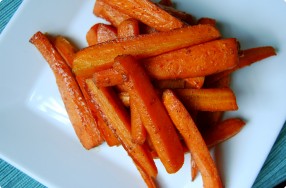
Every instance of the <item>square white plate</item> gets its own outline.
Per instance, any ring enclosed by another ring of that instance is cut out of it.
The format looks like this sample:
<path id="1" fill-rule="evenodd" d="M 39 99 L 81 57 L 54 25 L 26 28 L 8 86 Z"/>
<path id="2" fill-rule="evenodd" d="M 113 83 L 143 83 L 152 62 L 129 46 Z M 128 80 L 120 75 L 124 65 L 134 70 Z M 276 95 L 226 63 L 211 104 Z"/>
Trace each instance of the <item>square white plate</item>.
<path id="1" fill-rule="evenodd" d="M 105 144 L 90 151 L 85 151 L 78 141 L 69 122 L 58 92 L 53 76 L 47 64 L 33 45 L 28 42 L 30 37 L 37 31 L 48 32 L 52 34 L 59 34 L 69 37 L 81 47 L 85 46 L 85 33 L 95 23 L 104 21 L 93 16 L 92 12 L 94 1 L 62 0 L 25 0 L 0 36 L 0 127 L 0 157 L 14 165 L 45 185 L 51 187 L 146 187 L 132 162 L 122 148 L 108 148 Z M 199 17 L 211 17 L 217 19 L 219 26 L 225 37 L 236 37 L 241 43 L 242 49 L 266 45 L 272 45 L 277 49 L 278 55 L 239 71 L 234 74 L 233 87 L 237 97 L 239 108 L 237 112 L 227 114 L 227 116 L 238 116 L 244 118 L 247 122 L 247 126 L 236 136 L 218 147 L 218 164 L 226 188 L 251 187 L 279 132 L 286 118 L 286 27 L 285 23 L 286 13 L 286 2 L 282 0 L 271 1 L 267 0 L 207 0 L 203 1 L 199 0 L 186 1 L 182 0 L 174 0 L 178 8 Z M 170 175 L 165 172 L 162 165 L 158 162 L 159 174 L 158 181 L 162 187 L 202 187 L 201 177 L 191 183 L 188 154 L 186 160 L 184 167 L 176 174 Z"/>

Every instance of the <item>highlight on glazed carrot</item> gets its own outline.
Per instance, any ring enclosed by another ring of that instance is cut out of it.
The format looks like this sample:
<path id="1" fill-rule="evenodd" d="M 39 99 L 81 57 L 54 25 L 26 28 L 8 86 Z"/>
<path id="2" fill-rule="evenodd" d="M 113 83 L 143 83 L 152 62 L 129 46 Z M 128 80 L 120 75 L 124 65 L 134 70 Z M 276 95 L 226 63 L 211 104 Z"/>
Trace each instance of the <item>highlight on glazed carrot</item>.
<path id="1" fill-rule="evenodd" d="M 93 25 L 89 30 L 86 35 L 86 39 L 89 46 L 90 46 L 104 42 L 112 40 L 117 38 L 117 32 L 116 28 L 111 25 L 104 24 L 100 23 Z"/>

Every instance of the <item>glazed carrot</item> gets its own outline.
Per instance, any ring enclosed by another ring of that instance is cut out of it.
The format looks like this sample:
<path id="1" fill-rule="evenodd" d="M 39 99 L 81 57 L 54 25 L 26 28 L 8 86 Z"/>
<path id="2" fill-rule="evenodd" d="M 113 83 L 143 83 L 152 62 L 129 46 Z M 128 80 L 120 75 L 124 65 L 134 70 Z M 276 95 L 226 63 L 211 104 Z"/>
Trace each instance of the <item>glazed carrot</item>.
<path id="1" fill-rule="evenodd" d="M 236 66 L 238 62 L 238 48 L 236 39 L 231 38 L 227 39 L 217 40 L 174 51 L 149 58 L 144 60 L 144 64 L 149 75 L 154 78 L 159 79 L 172 79 L 185 78 L 205 76 L 211 74 L 219 72 L 232 68 Z"/>
<path id="2" fill-rule="evenodd" d="M 223 71 L 234 67 L 237 65 L 238 61 L 237 43 L 235 39 L 225 39 L 221 40 L 217 40 L 194 46 L 166 53 L 153 57 L 142 60 L 148 74 L 155 79 L 160 80 L 166 80 L 184 78 L 189 78 L 185 81 L 188 81 L 188 87 L 191 87 L 190 84 L 194 84 L 192 87 L 198 88 L 203 86 L 204 80 L 204 76 Z M 111 70 L 105 71 L 106 70 L 94 74 L 97 75 L 97 82 L 103 87 L 106 81 L 106 86 L 121 84 L 122 84 L 123 80 L 120 75 L 113 71 L 115 70 Z"/>
<path id="3" fill-rule="evenodd" d="M 210 77 L 208 77 L 207 76 L 206 81 L 204 85 L 205 88 L 219 88 L 230 87 L 231 79 L 231 74 L 230 74 L 223 76 L 224 75 L 218 76 L 221 78 L 217 79 L 210 80 L 212 76 L 211 74 Z"/>
<path id="4" fill-rule="evenodd" d="M 72 67 L 73 60 L 76 52 L 78 51 L 77 49 L 69 40 L 62 36 L 57 36 L 53 42 L 54 47 L 55 47 L 60 54 L 69 66 L 70 67 Z"/>
<path id="5" fill-rule="evenodd" d="M 183 102 L 186 107 L 190 110 L 211 111 L 220 111 L 237 110 L 238 108 L 235 95 L 231 89 L 227 88 L 219 88 L 215 89 L 176 89 L 175 91 L 178 96 Z"/>
<path id="6" fill-rule="evenodd" d="M 176 127 L 182 136 L 192 155 L 202 175 L 204 187 L 214 188 L 218 188 L 223 187 L 219 175 L 218 171 L 214 162 L 211 156 L 207 146 L 203 139 L 192 118 L 187 111 L 184 106 L 171 90 L 167 90 L 163 92 L 163 102 L 170 116 Z"/>
<path id="7" fill-rule="evenodd" d="M 109 146 L 116 146 L 120 145 L 120 143 L 116 135 L 115 134 L 108 126 L 103 120 L 99 111 L 97 108 L 98 105 L 96 100 L 93 95 L 91 95 L 86 83 L 86 78 L 81 77 L 77 76 L 76 79 L 78 83 L 86 101 L 88 106 L 91 111 L 93 116 L 97 121 L 98 128 L 101 134 L 101 135 Z"/>
<path id="8" fill-rule="evenodd" d="M 117 38 L 117 30 L 113 26 L 101 23 L 99 23 L 94 25 L 89 29 L 89 30 L 86 35 L 86 39 L 89 46 L 91 46 L 100 43 L 112 40 Z"/>
<path id="9" fill-rule="evenodd" d="M 87 104 L 93 116 L 97 123 L 97 126 L 101 136 L 106 142 L 109 146 L 116 146 L 120 145 L 120 143 L 117 138 L 112 131 L 105 123 L 100 116 L 97 109 L 96 108 L 96 101 L 90 96 L 88 92 L 88 88 L 86 87 L 85 78 L 81 77 L 76 77 L 76 80 L 79 86 Z M 76 52 L 76 48 L 65 38 L 61 36 L 55 37 L 54 44 L 58 51 L 65 60 L 71 67 L 72 65 L 73 59 Z"/>
<path id="10" fill-rule="evenodd" d="M 94 15 L 95 15 L 104 19 L 111 23 L 113 26 L 118 27 L 119 24 L 123 21 L 127 19 L 131 18 L 131 17 L 121 12 L 107 4 L 101 0 L 96 0 L 93 11 Z"/>
<path id="11" fill-rule="evenodd" d="M 139 25 L 138 20 L 134 19 L 135 18 L 131 18 L 126 20 L 125 20 L 122 22 L 120 24 L 117 29 L 119 30 L 117 30 L 118 34 L 118 37 L 125 37 L 136 36 L 140 34 L 139 27 Z"/>
<path id="12" fill-rule="evenodd" d="M 142 121 L 138 110 L 134 102 L 131 101 L 135 100 L 131 98 L 133 98 L 131 95 L 130 100 L 130 104 L 131 122 L 131 130 L 132 140 L 133 142 L 141 145 L 145 142 L 147 135 L 147 133 Z"/>
<path id="13" fill-rule="evenodd" d="M 57 85 L 62 98 L 69 117 L 75 131 L 75 132 L 83 146 L 87 149 L 90 149 L 100 144 L 104 141 L 101 137 L 95 121 L 88 107 L 74 76 L 71 71 L 70 67 L 66 63 L 62 57 L 53 46 L 45 35 L 40 32 L 37 32 L 31 37 L 30 42 L 35 45 L 35 46 L 46 60 L 53 72 L 56 79 Z"/>
<path id="14" fill-rule="evenodd" d="M 183 88 L 191 88 L 198 89 L 202 88 L 204 83 L 205 77 L 203 76 L 199 77 L 187 78 L 184 79 L 185 83 L 185 87 Z"/>
<path id="15" fill-rule="evenodd" d="M 238 133 L 245 125 L 245 122 L 242 120 L 238 118 L 231 118 L 225 120 L 220 123 L 217 123 L 216 125 L 209 127 L 207 127 L 209 128 L 204 130 L 203 135 L 205 141 L 208 146 L 208 147 L 212 147 L 232 137 Z"/>
<path id="16" fill-rule="evenodd" d="M 174 29 L 181 28 L 183 25 L 183 23 L 160 8 L 155 4 L 148 0 L 103 0 L 105 3 L 128 15 L 131 17 L 136 19 L 154 28 L 159 31 L 168 31 Z"/>
<path id="17" fill-rule="evenodd" d="M 212 18 L 202 17 L 204 18 L 200 18 L 197 22 L 197 24 L 207 24 L 211 25 L 215 27 L 216 25 L 216 20 Z"/>
<path id="18" fill-rule="evenodd" d="M 125 75 L 128 77 L 128 81 L 124 83 L 128 85 L 128 92 L 134 96 L 132 101 L 137 108 L 140 114 L 141 119 L 147 131 L 151 141 L 158 154 L 160 159 L 168 173 L 174 173 L 178 171 L 183 164 L 184 160 L 184 156 L 183 149 L 178 136 L 176 132 L 173 124 L 162 102 L 158 96 L 146 73 L 144 71 L 143 67 L 131 56 L 125 55 L 127 56 L 120 56 L 115 59 L 114 67 L 121 75 Z"/>
<path id="19" fill-rule="evenodd" d="M 120 99 L 124 105 L 124 106 L 129 107 L 130 105 L 130 96 L 128 92 L 127 91 L 125 92 L 120 92 L 118 95 Z"/>
<path id="20" fill-rule="evenodd" d="M 91 79 L 87 79 L 86 82 L 90 92 L 96 100 L 98 104 L 98 110 L 103 113 L 102 117 L 105 122 L 111 127 L 111 129 L 115 131 L 121 143 L 124 148 L 132 158 L 135 161 L 140 165 L 149 176 L 153 177 L 157 177 L 157 169 L 150 153 L 144 146 L 136 144 L 132 142 L 131 130 L 130 119 L 129 115 L 125 108 L 119 100 L 116 95 L 111 89 L 110 87 L 104 87 L 98 88 Z"/>
<path id="21" fill-rule="evenodd" d="M 210 75 L 206 80 L 207 83 L 210 84 L 224 77 L 225 76 L 230 74 L 237 70 L 247 66 L 249 66 L 254 63 L 262 60 L 269 57 L 276 55 L 276 53 L 275 49 L 271 46 L 262 46 L 264 47 L 249 48 L 251 49 L 244 50 L 241 52 L 241 56 L 239 57 L 239 61 L 237 65 L 233 68 L 229 70 L 224 71 L 216 74 Z"/>
<path id="22" fill-rule="evenodd" d="M 79 51 L 75 56 L 73 70 L 76 75 L 91 75 L 94 71 L 108 68 L 112 67 L 113 62 L 114 58 L 120 55 L 129 54 L 141 59 L 146 58 L 157 55 L 174 50 L 198 44 L 212 40 L 216 39 L 221 36 L 217 29 L 211 26 L 207 25 L 199 25 L 195 26 L 191 26 L 178 29 L 167 32 L 156 33 L 136 36 L 125 39 L 126 38 L 121 38 L 108 42 L 88 47 Z"/>

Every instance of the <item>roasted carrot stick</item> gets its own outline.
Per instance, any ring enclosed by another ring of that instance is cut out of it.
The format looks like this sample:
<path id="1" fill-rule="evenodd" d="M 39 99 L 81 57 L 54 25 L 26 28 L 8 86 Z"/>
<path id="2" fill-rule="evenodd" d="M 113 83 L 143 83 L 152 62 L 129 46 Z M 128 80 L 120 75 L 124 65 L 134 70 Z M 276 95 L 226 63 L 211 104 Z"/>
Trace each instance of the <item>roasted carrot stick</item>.
<path id="1" fill-rule="evenodd" d="M 85 101 L 80 89 L 70 68 L 66 63 L 62 57 L 53 46 L 45 35 L 40 32 L 37 32 L 31 37 L 30 42 L 35 45 L 35 46 L 47 61 L 55 76 L 59 91 L 63 100 L 66 109 L 71 122 L 76 133 L 79 139 L 82 144 L 86 149 L 90 149 L 100 144 L 104 141 L 101 137 L 95 121 Z"/>
<path id="2" fill-rule="evenodd" d="M 144 60 L 144 64 L 148 73 L 149 73 L 151 77 L 158 79 L 171 79 L 197 77 L 204 76 L 232 68 L 236 66 L 238 62 L 238 48 L 236 39 L 231 38 L 229 39 L 217 40 L 178 50 L 163 54 L 153 57 Z"/>
<path id="3" fill-rule="evenodd" d="M 134 19 L 135 18 L 132 18 L 125 20 L 122 22 L 120 24 L 117 29 L 118 29 L 117 31 L 118 33 L 118 37 L 125 37 L 136 36 L 140 34 L 140 32 L 138 20 Z"/>
<path id="4" fill-rule="evenodd" d="M 204 80 L 204 76 L 230 69 L 236 66 L 238 62 L 237 43 L 235 39 L 226 39 L 222 40 L 217 40 L 194 46 L 162 54 L 157 56 L 142 60 L 148 74 L 155 79 L 160 80 L 184 78 L 188 78 L 189 84 L 194 83 L 193 87 L 202 87 Z M 115 85 L 123 83 L 123 81 L 119 74 L 114 73 L 113 75 L 109 74 L 105 75 L 105 71 L 101 72 L 103 73 L 98 72 L 94 74 L 98 74 L 97 78 L 98 82 L 103 84 L 107 81 L 109 81 L 105 84 L 111 85 L 111 83 Z M 112 70 L 109 70 L 108 73 L 112 73 Z"/>
<path id="5" fill-rule="evenodd" d="M 159 31 L 168 31 L 174 29 L 179 28 L 183 26 L 183 23 L 160 8 L 155 4 L 148 0 L 102 0 L 106 3 L 127 15 L 140 21 L 143 23 L 152 27 Z"/>
<path id="6" fill-rule="evenodd" d="M 89 94 L 86 85 L 85 81 L 86 79 L 82 77 L 76 77 L 76 80 L 79 86 L 87 104 L 87 105 L 91 111 L 92 114 L 97 123 L 97 126 L 102 138 L 106 141 L 109 146 L 116 146 L 120 145 L 120 143 L 117 138 L 112 131 L 105 123 L 102 119 L 98 112 L 96 108 L 96 102 Z M 71 68 L 73 60 L 73 59 L 76 52 L 76 48 L 65 38 L 61 36 L 55 37 L 54 44 L 58 51 L 64 59 L 65 59 L 66 63 L 70 65 Z"/>
<path id="7" fill-rule="evenodd" d="M 151 141 L 158 154 L 161 161 L 165 167 L 168 173 L 174 173 L 180 169 L 183 164 L 184 160 L 184 156 L 183 149 L 178 136 L 175 130 L 171 120 L 166 111 L 162 102 L 158 96 L 147 75 L 144 70 L 136 60 L 131 56 L 125 55 L 127 56 L 120 56 L 115 59 L 114 67 L 120 74 L 128 77 L 128 81 L 124 83 L 128 85 L 128 92 L 135 97 L 133 97 L 133 102 L 137 108 L 140 114 L 141 119 L 147 131 Z"/>
<path id="8" fill-rule="evenodd" d="M 183 102 L 188 110 L 213 111 L 220 111 L 237 110 L 238 108 L 235 95 L 231 89 L 227 88 L 218 88 L 216 89 L 176 89 L 175 91 L 178 96 Z"/>
<path id="9" fill-rule="evenodd" d="M 77 49 L 69 40 L 62 36 L 57 36 L 53 42 L 54 47 L 55 47 L 60 54 L 69 66 L 70 67 L 72 68 L 72 65 L 75 54 L 78 50 Z"/>
<path id="10" fill-rule="evenodd" d="M 149 176 L 153 177 L 157 177 L 157 169 L 150 153 L 143 145 L 139 145 L 133 142 L 132 141 L 131 131 L 130 118 L 128 113 L 116 95 L 111 89 L 113 88 L 108 87 L 103 87 L 99 89 L 94 83 L 91 79 L 87 79 L 86 82 L 90 92 L 96 100 L 98 104 L 98 110 L 103 114 L 102 116 L 103 120 L 107 123 L 110 128 L 115 131 L 121 143 L 124 148 L 132 158 L 135 161 L 140 165 Z"/>
<path id="11" fill-rule="evenodd" d="M 116 146 L 120 145 L 120 143 L 117 137 L 117 136 L 108 126 L 103 120 L 99 111 L 97 108 L 98 105 L 96 100 L 92 94 L 90 93 L 86 83 L 86 78 L 77 76 L 79 77 L 76 77 L 78 83 L 83 94 L 88 106 L 92 113 L 92 114 L 97 121 L 98 128 L 101 134 L 101 135 L 109 146 Z"/>
<path id="12" fill-rule="evenodd" d="M 100 43 L 112 40 L 117 38 L 117 30 L 113 26 L 101 23 L 96 23 L 98 24 L 93 25 L 89 30 L 86 35 L 86 39 L 89 46 L 91 46 Z"/>
<path id="13" fill-rule="evenodd" d="M 215 124 L 217 125 L 211 126 L 209 127 L 204 130 L 202 134 L 205 141 L 208 146 L 208 147 L 212 147 L 234 136 L 235 135 L 244 127 L 245 123 L 244 121 L 238 118 L 232 118 L 224 120 L 220 123 Z"/>
<path id="14" fill-rule="evenodd" d="M 142 121 L 138 110 L 134 102 L 131 101 L 135 100 L 131 98 L 133 98 L 131 95 L 130 100 L 130 104 L 131 122 L 131 129 L 132 141 L 136 143 L 141 145 L 145 142 L 147 135 L 147 133 Z"/>
<path id="15" fill-rule="evenodd" d="M 269 57 L 276 55 L 276 53 L 275 49 L 271 46 L 262 46 L 264 47 L 249 48 L 251 49 L 244 50 L 241 52 L 241 56 L 239 57 L 239 61 L 237 65 L 233 68 L 229 70 L 224 71 L 216 74 L 211 75 L 206 78 L 206 83 L 209 84 L 218 80 L 232 73 L 237 70 L 247 66 L 249 66 L 254 63 L 262 60 Z"/>
<path id="16" fill-rule="evenodd" d="M 127 19 L 131 18 L 131 17 L 121 12 L 107 4 L 101 0 L 96 0 L 93 11 L 94 15 L 95 15 L 104 19 L 111 23 L 113 26 L 118 27 L 119 24 L 123 21 Z"/>
<path id="17" fill-rule="evenodd" d="M 184 106 L 171 90 L 167 90 L 163 92 L 163 101 L 166 108 L 170 116 L 176 127 L 180 132 L 194 159 L 202 175 L 204 187 L 207 188 L 218 188 L 223 187 L 218 171 L 214 162 L 211 156 L 207 146 L 203 139 L 192 118 L 184 107 Z"/>
<path id="18" fill-rule="evenodd" d="M 174 50 L 194 45 L 213 40 L 221 36 L 218 30 L 211 26 L 207 25 L 198 25 L 196 26 L 186 27 L 166 32 L 141 35 L 134 37 L 126 38 L 121 38 L 108 42 L 88 47 L 79 51 L 76 55 L 74 61 L 73 70 L 76 75 L 90 75 L 96 70 L 100 70 L 112 67 L 113 62 L 114 58 L 120 55 L 129 54 L 134 56 L 137 58 L 145 58 L 158 55 L 162 53 L 168 52 Z"/>

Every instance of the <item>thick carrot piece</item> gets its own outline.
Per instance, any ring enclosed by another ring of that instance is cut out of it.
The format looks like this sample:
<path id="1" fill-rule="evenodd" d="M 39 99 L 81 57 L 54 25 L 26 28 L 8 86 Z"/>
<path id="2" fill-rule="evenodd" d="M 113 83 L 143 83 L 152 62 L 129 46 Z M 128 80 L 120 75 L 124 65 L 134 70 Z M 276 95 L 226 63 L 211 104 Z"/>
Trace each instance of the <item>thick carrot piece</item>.
<path id="1" fill-rule="evenodd" d="M 54 41 L 53 44 L 57 50 L 69 66 L 72 68 L 73 64 L 73 60 L 76 52 L 78 51 L 77 49 L 69 40 L 62 36 L 57 36 Z"/>
<path id="2" fill-rule="evenodd" d="M 135 37 L 125 38 L 121 38 L 108 42 L 88 47 L 79 51 L 76 55 L 74 62 L 73 70 L 76 75 L 91 75 L 94 71 L 108 68 L 112 67 L 113 62 L 114 58 L 120 55 L 128 54 L 132 55 L 137 58 L 146 58 L 157 55 L 174 50 L 198 44 L 219 38 L 220 34 L 218 30 L 212 26 L 206 25 L 198 25 L 196 26 L 191 26 L 166 32 L 141 35 Z"/>
<path id="3" fill-rule="evenodd" d="M 97 108 L 98 105 L 96 100 L 91 93 L 90 93 L 86 83 L 86 78 L 80 77 L 76 77 L 77 81 L 89 107 L 92 113 L 92 114 L 97 121 L 98 128 L 102 136 L 106 142 L 109 146 L 116 146 L 120 145 L 120 143 L 116 135 L 115 134 L 108 126 L 103 120 Z"/>
<path id="4" fill-rule="evenodd" d="M 140 116 L 138 109 L 136 107 L 135 103 L 131 102 L 134 100 L 132 96 L 130 96 L 130 104 L 131 122 L 131 132 L 133 140 L 133 142 L 134 142 L 141 145 L 145 142 L 147 135 L 147 133 Z"/>
<path id="5" fill-rule="evenodd" d="M 185 88 L 185 81 L 182 79 L 169 79 L 167 80 L 155 80 L 154 83 L 157 88 L 162 89 L 181 89 Z"/>
<path id="6" fill-rule="evenodd" d="M 112 40 L 117 38 L 117 32 L 116 28 L 111 25 L 103 24 L 104 23 L 99 23 L 94 25 L 93 25 L 89 30 L 86 35 L 86 39 L 89 46 L 91 46 L 100 43 Z"/>
<path id="7" fill-rule="evenodd" d="M 94 83 L 91 79 L 87 79 L 86 82 L 90 92 L 96 100 L 98 104 L 98 109 L 102 115 L 103 120 L 105 121 L 116 134 L 121 142 L 121 143 L 124 148 L 132 158 L 135 161 L 140 165 L 149 176 L 153 177 L 157 177 L 157 169 L 150 153 L 143 145 L 139 145 L 132 142 L 131 130 L 130 119 L 129 115 L 125 108 L 116 95 L 109 87 L 103 87 L 99 89 Z"/>
<path id="8" fill-rule="evenodd" d="M 140 34 L 139 25 L 138 20 L 134 19 L 135 18 L 132 18 L 125 20 L 122 22 L 120 24 L 117 29 L 118 29 L 117 31 L 118 33 L 118 37 L 127 37 L 136 36 Z"/>
<path id="9" fill-rule="evenodd" d="M 238 62 L 238 48 L 236 39 L 231 38 L 227 39 L 217 40 L 178 50 L 163 54 L 153 57 L 144 60 L 144 64 L 148 73 L 149 73 L 151 77 L 158 79 L 171 79 L 197 77 L 204 76 L 230 69 L 236 66 Z"/>
<path id="10" fill-rule="evenodd" d="M 204 130 L 202 134 L 205 141 L 208 146 L 208 147 L 212 147 L 232 137 L 238 133 L 245 125 L 245 122 L 242 120 L 238 118 L 229 118 L 231 119 L 227 119 L 219 123 Z"/>
<path id="11" fill-rule="evenodd" d="M 118 27 L 119 24 L 123 21 L 127 19 L 131 18 L 131 17 L 121 12 L 107 4 L 101 0 L 96 0 L 93 11 L 94 15 L 95 15 L 104 19 L 112 24 L 113 26 Z"/>
<path id="12" fill-rule="evenodd" d="M 127 15 L 140 21 L 143 23 L 152 27 L 159 31 L 168 31 L 174 29 L 183 27 L 183 23 L 179 20 L 169 14 L 155 4 L 148 0 L 102 0 L 106 3 Z"/>
<path id="13" fill-rule="evenodd" d="M 82 144 L 86 149 L 90 149 L 101 144 L 104 141 L 101 137 L 95 121 L 88 107 L 74 76 L 71 71 L 70 67 L 66 63 L 62 57 L 53 46 L 45 35 L 40 32 L 37 32 L 31 37 L 30 42 L 35 45 L 35 46 L 47 61 L 55 76 L 59 91 L 63 100 L 66 109 L 70 120 L 72 124 L 76 134 Z"/>
<path id="14" fill-rule="evenodd" d="M 206 78 L 206 82 L 207 84 L 211 84 L 213 82 L 217 81 L 222 78 L 232 73 L 237 70 L 250 65 L 256 62 L 258 62 L 266 58 L 276 55 L 276 53 L 275 49 L 271 46 L 262 46 L 264 47 L 249 48 L 251 49 L 244 50 L 241 52 L 241 56 L 239 57 L 239 61 L 237 65 L 233 68 L 229 70 L 224 71 L 216 74 L 211 75 Z"/>
<path id="15" fill-rule="evenodd" d="M 188 110 L 213 111 L 224 111 L 237 110 L 238 108 L 235 95 L 231 89 L 227 88 L 218 88 L 216 89 L 178 89 L 174 90 L 180 99 L 181 99 Z"/>
<path id="16" fill-rule="evenodd" d="M 184 139 L 202 175 L 203 183 L 205 188 L 219 188 L 223 187 L 217 168 L 211 156 L 207 146 L 203 139 L 192 118 L 184 107 L 184 106 L 171 90 L 167 90 L 163 92 L 163 101 L 166 108 L 172 120 Z"/>
<path id="17" fill-rule="evenodd" d="M 183 149 L 178 136 L 176 132 L 173 124 L 162 102 L 158 96 L 155 90 L 143 68 L 132 56 L 120 56 L 115 59 L 114 67 L 119 73 L 128 77 L 128 82 L 124 82 L 129 86 L 128 92 L 132 95 L 134 100 L 132 101 L 136 106 L 140 114 L 141 119 L 147 131 L 151 141 L 158 154 L 161 161 L 165 167 L 168 173 L 174 173 L 178 171 L 183 164 L 184 160 L 184 156 Z"/>

